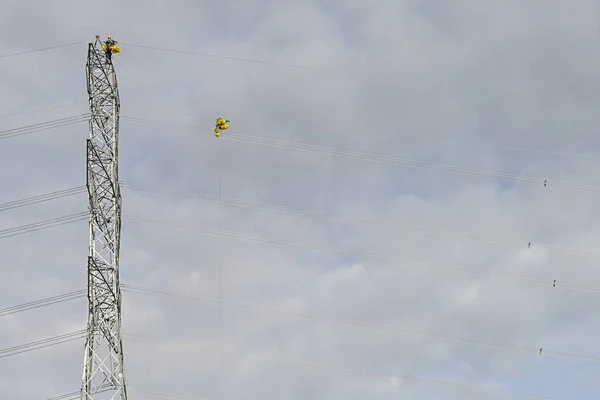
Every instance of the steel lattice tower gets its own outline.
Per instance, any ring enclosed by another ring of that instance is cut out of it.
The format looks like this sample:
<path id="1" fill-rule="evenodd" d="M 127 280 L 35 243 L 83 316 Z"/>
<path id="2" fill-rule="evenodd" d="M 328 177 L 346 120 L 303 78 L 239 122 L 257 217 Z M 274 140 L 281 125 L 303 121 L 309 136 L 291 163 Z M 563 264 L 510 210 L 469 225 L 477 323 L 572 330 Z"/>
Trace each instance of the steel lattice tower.
<path id="1" fill-rule="evenodd" d="M 90 222 L 90 240 L 88 262 L 88 299 L 89 311 L 81 396 L 81 400 L 104 399 L 127 399 L 122 339 L 121 334 L 121 295 L 119 277 L 119 262 L 121 219 L 121 199 L 118 176 L 118 143 L 120 103 L 115 72 L 112 60 L 112 54 L 121 51 L 115 42 L 110 37 L 103 43 L 97 35 L 95 43 L 89 43 L 87 62 L 87 80 L 90 108 L 90 136 L 87 142 L 87 185 L 89 196 Z"/>

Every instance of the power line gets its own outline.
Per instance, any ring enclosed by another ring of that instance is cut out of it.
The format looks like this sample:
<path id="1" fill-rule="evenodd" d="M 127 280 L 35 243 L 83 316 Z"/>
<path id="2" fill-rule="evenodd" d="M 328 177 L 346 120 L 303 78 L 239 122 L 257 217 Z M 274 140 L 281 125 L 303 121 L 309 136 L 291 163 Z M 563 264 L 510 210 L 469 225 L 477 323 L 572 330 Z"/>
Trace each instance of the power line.
<path id="1" fill-rule="evenodd" d="M 87 330 L 81 330 L 3 349 L 0 350 L 0 358 L 4 358 L 65 343 L 84 338 Z M 343 371 L 351 373 L 365 373 L 365 371 L 348 368 L 317 362 L 312 362 L 284 357 L 276 357 L 260 354 L 234 352 L 223 349 L 224 355 L 248 357 L 259 357 L 279 362 L 288 362 L 299 366 L 332 371 Z M 431 384 L 481 391 L 486 391 L 497 394 L 532 399 L 549 399 L 542 397 L 513 393 L 468 385 L 420 378 L 409 376 L 400 376 L 371 371 L 367 371 L 368 375 L 379 377 L 393 377 Z M 202 301 L 209 300 L 208 304 L 219 305 L 219 298 L 205 298 L 179 294 L 169 293 L 126 285 L 122 285 L 125 290 L 147 294 L 157 294 L 181 297 Z M 282 310 L 261 306 L 257 306 L 240 303 L 221 302 L 226 305 L 239 306 L 246 309 L 251 309 L 281 313 Z M 572 356 L 569 358 L 581 358 L 585 357 L 587 361 L 600 362 L 597 357 L 590 357 L 548 350 L 544 354 L 559 356 Z M 325 320 L 308 314 L 284 312 L 285 315 L 303 319 L 320 320 Z M 517 347 L 494 344 L 490 345 L 474 342 L 464 341 L 468 344 L 490 347 Z M 135 334 L 124 335 L 133 340 L 141 340 L 144 335 Z M 379 329 L 391 329 L 396 331 L 398 329 L 388 325 L 376 324 Z M 163 341 L 163 343 L 188 345 L 192 342 Z M 329 322 L 349 324 L 338 319 L 326 319 Z M 53 397 L 52 399 L 64 399 L 69 398 L 70 394 Z M 352 326 L 372 328 L 372 326 L 364 326 L 353 321 Z M 217 351 L 211 347 L 208 351 Z M 437 336 L 435 339 L 444 339 Z"/>
<path id="2" fill-rule="evenodd" d="M 143 394 L 146 398 L 151 398 L 169 400 L 210 400 L 206 397 L 191 396 L 148 390 L 143 391 L 139 391 L 134 387 L 128 386 L 128 390 L 130 390 L 135 393 Z M 82 392 L 78 391 L 62 395 L 57 396 L 50 398 L 45 399 L 47 400 L 79 400 Z M 101 388 L 97 393 L 102 393 L 110 390 L 110 384 L 106 384 L 100 387 Z"/>
<path id="3" fill-rule="evenodd" d="M 3 239 L 15 236 L 60 226 L 84 220 L 88 219 L 88 212 L 82 212 L 80 213 L 72 214 L 60 217 L 49 219 L 12 228 L 0 230 L 0 239 Z"/>
<path id="4" fill-rule="evenodd" d="M 359 75 L 355 72 L 352 72 L 316 67 L 285 63 L 267 61 L 263 60 L 218 55 L 214 54 L 164 48 L 153 46 L 123 43 L 124 46 L 132 47 L 156 51 L 193 55 L 208 58 L 228 60 L 266 65 L 314 71 L 324 72 L 345 75 Z"/>
<path id="5" fill-rule="evenodd" d="M 588 254 L 597 255 L 600 253 L 584 249 L 538 243 L 537 244 L 538 247 L 543 247 L 555 249 L 559 251 L 566 251 L 584 252 Z M 493 238 L 491 239 L 482 239 L 479 241 L 490 242 L 497 242 L 501 241 L 507 244 L 518 246 L 524 245 L 521 242 L 499 238 Z M 446 232 L 424 232 L 424 233 L 449 236 L 447 235 L 469 236 L 473 237 L 476 234 L 469 233 L 448 231 Z M 56 127 L 43 122 L 42 126 L 36 129 L 50 129 Z M 11 135 L 17 135 L 30 133 L 30 130 L 25 132 L 10 132 Z M 600 187 L 592 186 L 587 186 L 595 190 L 600 189 Z M 415 229 L 423 230 L 423 227 L 412 227 Z M 326 218 L 335 219 L 339 219 L 333 216 L 329 216 Z M 514 175 L 512 176 L 516 178 L 521 178 L 521 177 Z M 291 213 L 295 213 L 299 210 L 295 210 Z M 312 214 L 315 212 L 308 211 Z M 228 201 L 226 198 L 224 201 Z M 237 199 L 233 199 L 235 202 Z M 308 210 L 304 210 L 306 213 Z M 0 139 L 2 138 L 0 134 Z M 1 206 L 0 211 L 2 211 Z"/>
<path id="6" fill-rule="evenodd" d="M 138 44 L 122 43 L 125 46 L 149 50 L 183 54 L 198 56 L 208 58 L 219 59 L 258 64 L 283 67 L 306 70 L 325 72 L 344 75 L 359 75 L 355 72 L 344 71 L 325 68 L 278 62 L 275 62 L 263 60 L 220 55 L 190 51 L 166 48 Z M 74 42 L 56 45 L 36 49 L 17 52 L 8 54 L 0 55 L 0 59 L 8 58 L 28 54 L 76 45 L 86 43 L 85 41 Z"/>
<path id="7" fill-rule="evenodd" d="M 541 349 L 537 347 L 478 341 L 454 338 L 437 334 L 419 332 L 398 326 L 361 320 L 352 320 L 336 317 L 326 317 L 308 313 L 293 312 L 279 308 L 247 303 L 223 300 L 216 297 L 200 296 L 169 292 L 125 284 L 121 284 L 121 289 L 126 292 L 155 296 L 163 296 L 172 297 L 195 301 L 210 306 L 240 309 L 250 312 L 258 312 L 276 314 L 284 317 L 308 321 L 333 323 L 349 327 L 373 330 L 383 330 L 402 335 L 415 336 L 428 339 L 485 348 L 497 348 L 510 349 L 537 353 Z M 86 291 L 80 290 L 0 309 L 0 317 L 76 299 L 85 297 Z M 584 354 L 580 354 L 544 348 L 543 355 L 555 357 L 572 359 L 600 364 L 600 357 Z"/>
<path id="8" fill-rule="evenodd" d="M 80 186 L 42 194 L 38 195 L 3 203 L 0 203 L 0 212 L 22 207 L 41 203 L 67 197 L 86 192 L 85 186 Z"/>
<path id="9" fill-rule="evenodd" d="M 401 167 L 430 170 L 459 175 L 494 179 L 500 181 L 510 182 L 540 186 L 545 186 L 556 189 L 600 194 L 600 186 L 596 185 L 581 184 L 565 181 L 546 179 L 539 177 L 532 177 L 473 168 L 467 168 L 453 165 L 429 162 L 379 154 L 348 150 L 333 147 L 329 147 L 262 137 L 229 133 L 228 135 L 224 135 L 221 139 L 262 146 L 313 153 L 328 156 L 365 161 L 383 164 L 396 165 Z M 165 125 L 173 127 L 190 129 L 196 127 L 130 117 L 122 116 L 123 121 L 161 126 Z"/>
<path id="10" fill-rule="evenodd" d="M 89 119 L 88 114 L 81 114 L 81 115 L 66 117 L 44 122 L 24 126 L 0 131 L 0 140 L 2 140 L 46 130 L 68 126 L 88 121 Z"/>
<path id="11" fill-rule="evenodd" d="M 8 54 L 0 55 L 0 59 L 2 59 L 23 55 L 28 54 L 45 51 L 60 48 L 62 48 L 85 43 L 84 41 L 80 41 L 78 42 L 74 42 L 55 45 L 50 46 L 42 48 L 31 50 L 22 51 Z"/>
<path id="12" fill-rule="evenodd" d="M 3 349 L 0 349 L 0 358 L 4 358 L 54 346 L 65 343 L 85 338 L 86 330 L 81 330 L 36 341 Z"/>
<path id="13" fill-rule="evenodd" d="M 511 245 L 521 245 L 524 243 L 501 238 L 481 238 L 473 234 L 449 231 L 443 232 L 428 231 L 420 227 L 379 223 L 348 216 L 341 216 L 321 212 L 265 203 L 255 202 L 232 198 L 221 198 L 221 203 L 236 206 L 248 207 L 309 217 L 328 218 L 353 223 L 370 225 L 388 228 L 412 228 L 426 234 L 455 236 L 492 243 Z M 420 260 L 401 260 L 410 263 L 416 263 L 423 266 L 471 275 L 494 276 L 521 280 L 547 287 L 551 281 L 526 275 L 484 271 L 456 266 L 436 263 Z M 9 237 L 87 219 L 86 212 L 61 217 L 42 221 L 0 231 L 0 238 Z M 31 204 L 83 192 L 84 188 L 71 188 L 65 190 L 53 192 L 7 203 L 0 204 L 0 211 Z M 218 201 L 217 196 L 200 193 L 196 194 L 175 194 L 147 187 L 141 187 L 121 183 L 122 187 L 133 190 L 178 196 L 195 196 L 205 200 Z M 600 287 L 579 282 L 565 281 L 559 281 L 558 288 L 595 293 L 600 292 Z M 538 246 L 551 250 L 596 256 L 600 255 L 591 250 L 572 248 L 546 244 L 538 244 Z M 168 224 L 168 223 L 136 216 L 126 216 L 126 219 L 134 223 L 149 224 Z M 216 234 L 230 236 L 222 231 L 210 231 L 211 235 Z M 268 242 L 280 239 L 268 238 L 260 238 Z"/>
<path id="14" fill-rule="evenodd" d="M 49 123 L 36 124 L 30 127 L 35 127 L 37 126 L 36 130 L 41 130 L 50 129 L 56 127 L 55 125 L 52 125 L 52 123 L 57 121 L 52 121 Z M 29 128 L 29 131 L 13 132 L 9 132 L 9 134 L 14 135 L 19 135 L 29 133 L 31 132 L 31 128 Z M 467 233 L 451 232 L 441 233 L 444 234 L 457 234 L 462 236 L 466 235 L 471 236 L 474 234 Z M 560 246 L 537 244 L 538 246 L 543 247 L 551 247 L 556 248 Z M 511 241 L 510 245 L 511 244 L 516 245 L 523 245 L 519 242 Z M 585 249 L 573 249 L 579 251 L 585 251 Z M 65 194 L 65 197 L 71 195 L 71 194 Z M 438 231 L 433 234 L 440 234 Z M 5 210 L 0 207 L 0 211 Z M 415 227 L 419 229 L 422 229 L 422 227 Z M 596 251 L 592 254 L 596 255 Z M 565 248 L 561 246 L 562 250 Z M 21 127 L 16 129 L 22 129 Z M 34 202 L 30 204 L 35 204 Z M 38 125 L 42 125 L 41 127 Z M 72 194 L 76 194 L 75 192 Z M 504 239 L 500 239 L 504 241 Z"/>
<path id="15" fill-rule="evenodd" d="M 545 287 L 552 287 L 552 284 L 564 290 L 593 293 L 600 293 L 600 287 L 576 282 L 558 282 L 515 273 L 489 271 L 439 263 L 430 261 L 399 258 L 391 255 L 371 252 L 359 252 L 347 249 L 342 249 L 307 243 L 289 241 L 272 237 L 262 237 L 249 235 L 241 232 L 207 229 L 193 229 L 155 219 L 127 215 L 122 218 L 134 224 L 156 226 L 178 230 L 194 234 L 218 237 L 254 243 L 278 246 L 293 247 L 308 251 L 323 252 L 329 252 L 367 259 L 376 259 L 391 262 L 398 262 L 402 268 L 425 268 L 473 276 L 479 276 L 514 279 Z"/>
<path id="16" fill-rule="evenodd" d="M 503 181 L 542 186 L 542 185 L 565 190 L 577 190 L 587 192 L 600 193 L 600 186 L 596 185 L 578 184 L 565 181 L 547 180 L 543 178 L 525 176 L 473 168 L 466 168 L 452 165 L 414 160 L 400 157 L 383 155 L 323 146 L 253 136 L 230 134 L 225 139 L 244 143 L 319 154 L 343 158 L 386 164 L 398 165 L 403 167 L 438 171 L 458 175 L 463 175 L 488 178 Z"/>
<path id="17" fill-rule="evenodd" d="M 193 396 L 178 394 L 148 390 L 142 392 L 134 390 L 131 392 L 136 392 L 142 394 L 146 397 L 155 399 L 170 400 L 209 400 L 209 398 L 201 396 Z"/>
<path id="18" fill-rule="evenodd" d="M 77 392 L 73 392 L 66 394 L 60 395 L 45 399 L 48 400 L 80 400 L 80 395 L 81 397 L 80 391 L 75 391 Z"/>
<path id="19" fill-rule="evenodd" d="M 455 145 L 484 148 L 498 150 L 518 152 L 538 153 L 548 155 L 558 155 L 574 157 L 597 157 L 598 154 L 566 152 L 562 151 L 533 148 L 528 148 L 490 144 L 467 142 L 453 141 L 425 138 L 422 136 L 403 136 L 373 133 L 370 135 L 380 138 L 384 138 L 396 140 L 403 140 L 427 143 L 433 143 L 445 145 Z M 128 116 L 120 116 L 124 119 L 141 124 L 154 125 L 168 125 L 183 128 L 195 129 L 199 130 L 203 127 L 195 126 L 183 125 L 160 121 L 153 121 L 143 118 Z M 5 114 L 0 114 L 0 118 L 42 111 L 47 111 L 56 108 L 72 106 L 87 103 L 85 102 L 75 102 L 31 110 L 16 112 Z M 192 116 L 196 118 L 214 121 L 214 117 L 206 116 L 199 116 L 195 114 L 183 113 L 173 110 L 165 110 L 164 107 L 155 107 L 138 103 L 132 104 L 148 109 L 160 109 L 169 113 L 184 116 Z"/>
<path id="20" fill-rule="evenodd" d="M 157 290 L 124 284 L 120 285 L 124 291 L 148 295 L 156 295 L 180 298 L 195 301 L 210 306 L 242 309 L 249 312 L 259 312 L 275 314 L 289 318 L 315 322 L 326 322 L 354 328 L 361 328 L 371 330 L 383 330 L 402 335 L 416 336 L 427 339 L 484 348 L 512 349 L 539 354 L 540 347 L 536 347 L 487 342 L 454 338 L 441 335 L 419 332 L 388 324 L 356 320 L 349 320 L 337 317 L 327 317 L 306 313 L 292 312 L 278 308 L 246 303 L 222 300 L 216 297 L 197 296 L 179 293 L 166 292 Z M 572 359 L 594 363 L 600 363 L 600 357 L 587 354 L 580 354 L 544 348 L 542 354 L 554 357 Z"/>
<path id="21" fill-rule="evenodd" d="M 549 187 L 555 189 L 600 194 L 600 186 L 575 183 L 567 181 L 550 180 L 539 177 L 532 177 L 473 168 L 466 168 L 452 165 L 428 162 L 378 154 L 347 150 L 343 149 L 275 139 L 245 135 L 229 134 L 222 139 L 249 144 L 314 153 L 329 156 L 386 164 L 396 165 L 401 167 L 431 170 L 458 175 L 488 178 L 501 181 Z M 88 113 L 73 117 L 68 117 L 60 119 L 8 130 L 0 132 L 0 140 L 36 132 L 75 124 L 89 120 Z M 191 126 L 167 123 L 139 118 L 121 116 L 123 120 L 135 123 L 161 126 L 166 125 L 181 128 L 195 128 Z"/>
<path id="22" fill-rule="evenodd" d="M 2 308 L 0 308 L 0 317 L 14 314 L 51 305 L 52 305 L 72 300 L 84 297 L 88 293 L 84 290 L 76 291 L 55 296 L 45 298 L 13 306 Z"/>
<path id="23" fill-rule="evenodd" d="M 436 230 L 431 227 L 406 224 L 381 222 L 374 220 L 369 220 L 359 217 L 326 212 L 277 204 L 253 201 L 238 198 L 213 195 L 206 193 L 179 193 L 165 191 L 155 187 L 135 185 L 120 181 L 121 187 L 130 190 L 183 198 L 197 198 L 201 200 L 236 207 L 244 207 L 259 210 L 270 211 L 309 218 L 316 218 L 388 229 L 405 229 L 428 235 L 453 237 L 493 244 L 520 247 L 526 246 L 528 240 L 516 240 L 500 237 L 486 237 L 474 232 L 464 232 L 452 230 Z M 0 212 L 16 208 L 67 197 L 87 192 L 85 186 L 80 186 L 42 194 L 8 202 L 0 203 Z M 592 249 L 564 246 L 540 242 L 535 242 L 533 246 L 551 251 L 579 255 L 592 256 L 596 257 L 600 256 L 600 251 Z"/>
<path id="24" fill-rule="evenodd" d="M 73 392 L 66 394 L 60 395 L 45 399 L 48 400 L 80 400 L 81 396 L 81 392 L 79 391 L 75 391 L 77 392 Z M 110 384 L 105 384 L 106 388 L 103 390 L 101 390 L 97 393 L 101 393 L 109 390 L 110 386 Z"/>
<path id="25" fill-rule="evenodd" d="M 476 147 L 497 150 L 517 152 L 545 154 L 546 155 L 557 155 L 573 157 L 597 157 L 597 154 L 568 152 L 555 150 L 509 146 L 493 144 L 442 140 L 429 138 L 425 138 L 421 135 L 417 136 L 401 135 L 392 135 L 384 133 L 373 132 L 368 134 L 372 137 L 380 139 L 387 139 L 407 141 L 422 143 L 432 143 L 444 145 L 457 145 L 469 147 Z M 199 126 L 192 126 L 160 121 L 153 121 L 138 117 L 128 116 L 122 116 L 123 120 L 128 120 L 135 123 L 151 125 L 167 125 L 180 128 L 186 128 L 199 130 L 206 129 Z M 173 111 L 167 111 L 173 114 L 214 121 L 214 117 L 200 116 L 193 114 L 184 113 Z M 149 107 L 138 104 L 137 105 L 143 107 Z M 311 128 L 304 128 L 307 130 L 313 129 Z"/>
<path id="26" fill-rule="evenodd" d="M 130 190 L 183 198 L 197 198 L 201 200 L 236 207 L 242 207 L 266 211 L 270 211 L 309 218 L 323 219 L 342 222 L 388 229 L 405 229 L 428 235 L 453 237 L 493 244 L 511 246 L 523 248 L 530 242 L 526 240 L 516 240 L 499 237 L 488 237 L 472 232 L 465 232 L 449 230 L 435 230 L 430 227 L 405 224 L 380 222 L 375 220 L 369 220 L 359 217 L 325 212 L 316 210 L 299 208 L 278 204 L 260 202 L 203 193 L 180 193 L 168 192 L 149 186 L 139 186 L 121 182 L 122 187 Z M 569 246 L 563 246 L 539 242 L 534 242 L 533 246 L 551 251 L 588 256 L 600 256 L 600 251 L 592 249 L 580 248 Z"/>
<path id="27" fill-rule="evenodd" d="M 88 102 L 80 101 L 78 102 L 66 103 L 62 104 L 49 106 L 44 108 L 32 109 L 24 111 L 13 112 L 4 114 L 0 114 L 0 118 L 4 118 L 9 117 L 34 113 L 44 111 L 51 111 L 55 109 L 74 106 L 77 105 L 85 104 Z"/>
<path id="28" fill-rule="evenodd" d="M 470 391 L 485 392 L 511 399 L 515 398 L 533 400 L 557 400 L 552 398 L 518 393 L 472 385 L 454 382 L 422 378 L 408 375 L 399 375 L 361 369 L 340 366 L 328 363 L 302 360 L 297 358 L 287 357 L 273 356 L 265 354 L 240 352 L 224 349 L 222 353 L 224 356 L 246 358 L 259 358 L 263 360 L 279 363 L 285 363 L 299 368 L 308 369 L 330 373 L 337 372 L 360 376 L 368 376 L 374 378 L 383 378 L 387 379 L 392 378 L 420 383 L 465 391 Z M 191 341 L 178 341 L 150 339 L 148 336 L 140 334 L 124 334 L 125 338 L 136 341 L 148 341 L 155 344 L 176 345 L 181 345 L 205 352 L 219 352 L 220 350 L 207 346 L 205 347 Z"/>

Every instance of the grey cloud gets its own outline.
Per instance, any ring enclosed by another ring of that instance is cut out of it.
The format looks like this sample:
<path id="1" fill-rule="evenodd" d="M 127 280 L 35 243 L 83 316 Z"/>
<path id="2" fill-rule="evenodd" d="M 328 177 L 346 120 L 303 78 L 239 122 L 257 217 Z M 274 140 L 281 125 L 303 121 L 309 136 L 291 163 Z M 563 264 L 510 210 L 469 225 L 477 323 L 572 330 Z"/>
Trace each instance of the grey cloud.
<path id="1" fill-rule="evenodd" d="M 502 396 L 390 376 L 406 375 L 556 398 L 597 398 L 597 363 L 538 354 L 538 347 L 591 355 L 598 354 L 597 257 L 584 252 L 596 246 L 596 194 L 542 186 L 543 179 L 594 185 L 598 180 L 595 136 L 598 69 L 596 2 L 582 0 L 574 7 L 563 2 L 429 2 L 289 1 L 233 2 L 151 1 L 108 2 L 93 10 L 87 3 L 61 0 L 53 2 L 9 2 L 1 24 L 0 54 L 111 35 L 124 44 L 116 63 L 124 115 L 185 125 L 189 130 L 121 121 L 121 177 L 126 183 L 151 186 L 178 193 L 201 192 L 244 200 L 324 211 L 387 223 L 421 226 L 428 231 L 472 232 L 475 239 L 418 233 L 415 229 L 384 228 L 215 203 L 192 197 L 170 196 L 124 189 L 124 214 L 167 220 L 172 225 L 200 230 L 224 230 L 349 250 L 347 254 L 247 242 L 124 221 L 122 275 L 125 284 L 279 309 L 271 313 L 240 307 L 220 307 L 192 300 L 124 291 L 124 327 L 130 399 L 142 398 L 146 390 L 212 398 L 375 398 L 476 399 Z M 0 304 L 8 306 L 85 287 L 87 222 L 0 240 L 6 279 L 0 280 Z M 86 123 L 0 141 L 0 202 L 84 184 Z M 85 71 L 85 44 L 0 60 L 5 85 L 0 96 L 1 114 L 86 100 Z M 0 359 L 0 396 L 17 400 L 46 398 L 79 389 L 84 346 L 81 341 Z M 323 155 L 212 138 L 211 119 L 222 114 L 234 121 L 228 133 L 298 142 L 542 178 L 538 186 Z M 84 328 L 87 307 L 82 299 L 9 316 L 0 319 L 0 349 Z M 88 200 L 85 194 L 1 213 L 1 229 L 85 210 Z M 129 43 L 356 72 L 346 75 L 139 49 Z M 83 105 L 0 119 L 0 131 L 87 111 Z M 546 287 L 519 279 L 460 274 L 456 269 L 443 271 L 402 260 L 417 260 L 496 273 L 535 276 L 548 282 Z M 391 324 L 414 334 L 325 322 L 334 316 L 358 323 Z M 523 346 L 533 349 L 491 348 L 430 338 L 426 335 Z M 586 157 L 485 148 L 481 144 L 592 154 Z M 351 372 L 284 362 L 285 357 L 355 369 Z M 566 280 L 591 285 L 590 291 L 561 289 Z M 383 253 L 395 259 L 364 258 L 351 252 Z M 298 320 L 295 313 L 313 314 L 318 320 Z M 237 354 L 220 354 L 221 336 L 227 350 Z"/>

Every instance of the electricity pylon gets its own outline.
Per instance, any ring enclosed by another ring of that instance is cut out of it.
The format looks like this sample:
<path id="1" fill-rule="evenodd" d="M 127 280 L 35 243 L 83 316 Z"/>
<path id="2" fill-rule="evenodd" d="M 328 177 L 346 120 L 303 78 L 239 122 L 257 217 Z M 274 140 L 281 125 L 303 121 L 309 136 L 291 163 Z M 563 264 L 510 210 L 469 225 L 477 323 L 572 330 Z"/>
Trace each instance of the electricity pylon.
<path id="1" fill-rule="evenodd" d="M 120 51 L 118 44 L 109 37 L 103 43 L 97 35 L 95 43 L 89 43 L 87 62 L 87 80 L 90 108 L 90 136 L 87 142 L 87 185 L 89 196 L 90 222 L 90 238 L 88 262 L 88 304 L 89 310 L 81 395 L 81 400 L 116 399 L 126 400 L 127 396 L 121 330 L 121 295 L 119 277 L 119 262 L 121 219 L 121 199 L 118 175 L 118 143 L 120 103 L 115 72 L 111 56 Z"/>

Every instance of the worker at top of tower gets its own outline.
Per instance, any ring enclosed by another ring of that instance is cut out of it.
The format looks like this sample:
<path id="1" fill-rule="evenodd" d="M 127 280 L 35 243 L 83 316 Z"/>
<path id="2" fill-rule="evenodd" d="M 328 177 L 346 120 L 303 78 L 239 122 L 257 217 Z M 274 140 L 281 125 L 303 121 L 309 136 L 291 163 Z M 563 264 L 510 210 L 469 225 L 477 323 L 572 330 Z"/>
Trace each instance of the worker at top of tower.
<path id="1" fill-rule="evenodd" d="M 120 53 L 121 49 L 121 48 L 118 44 L 118 42 L 114 40 L 111 36 L 108 36 L 107 39 L 101 47 L 105 52 L 108 59 L 111 59 L 111 55 L 114 53 Z"/>
<path id="2" fill-rule="evenodd" d="M 221 135 L 221 131 L 228 129 L 230 125 L 230 121 L 223 118 L 223 116 L 219 116 L 216 120 L 214 131 L 213 131 L 215 136 L 218 137 Z"/>

